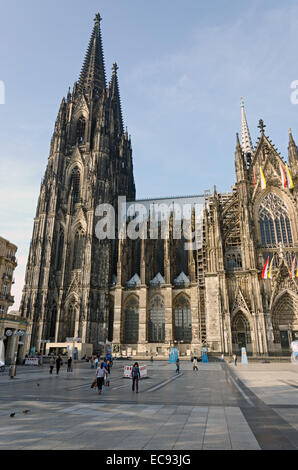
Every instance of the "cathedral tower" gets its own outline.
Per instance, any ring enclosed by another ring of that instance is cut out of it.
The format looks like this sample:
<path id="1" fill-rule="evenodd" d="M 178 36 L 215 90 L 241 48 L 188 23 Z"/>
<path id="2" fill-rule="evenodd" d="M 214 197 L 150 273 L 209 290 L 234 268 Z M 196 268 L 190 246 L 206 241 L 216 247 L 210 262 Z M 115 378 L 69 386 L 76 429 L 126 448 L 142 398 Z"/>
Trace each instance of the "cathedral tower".
<path id="1" fill-rule="evenodd" d="M 98 240 L 95 234 L 96 217 L 95 212 L 98 204 L 109 203 L 117 207 L 117 196 L 125 196 L 129 200 L 135 200 L 131 142 L 128 133 L 124 133 L 116 62 L 113 66 L 111 81 L 107 85 L 105 71 L 100 23 L 102 18 L 97 14 L 94 21 L 94 26 L 79 80 L 62 100 L 56 121 L 47 166 L 40 190 L 28 260 L 21 306 L 22 316 L 27 318 L 31 325 L 31 338 L 24 347 L 24 353 L 29 351 L 29 343 L 39 351 L 41 339 L 62 342 L 68 337 L 80 337 L 84 343 L 92 343 L 97 350 L 99 342 L 104 342 L 108 337 L 109 311 L 109 287 L 112 276 L 117 271 L 117 243 L 113 240 Z"/>

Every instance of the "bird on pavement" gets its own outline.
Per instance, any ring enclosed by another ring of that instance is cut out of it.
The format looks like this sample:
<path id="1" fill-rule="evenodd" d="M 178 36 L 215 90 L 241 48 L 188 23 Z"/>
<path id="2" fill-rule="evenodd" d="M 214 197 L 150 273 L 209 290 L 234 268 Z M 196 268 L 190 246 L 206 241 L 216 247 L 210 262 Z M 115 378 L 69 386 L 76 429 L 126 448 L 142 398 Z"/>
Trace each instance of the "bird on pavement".
<path id="1" fill-rule="evenodd" d="M 24 410 L 23 413 L 26 414 L 30 412 L 30 410 Z"/>
<path id="2" fill-rule="evenodd" d="M 12 414 L 11 412 L 10 417 L 14 417 L 15 416 L 15 412 L 13 413 Z"/>
<path id="3" fill-rule="evenodd" d="M 38 382 L 37 384 L 38 388 L 40 385 Z"/>

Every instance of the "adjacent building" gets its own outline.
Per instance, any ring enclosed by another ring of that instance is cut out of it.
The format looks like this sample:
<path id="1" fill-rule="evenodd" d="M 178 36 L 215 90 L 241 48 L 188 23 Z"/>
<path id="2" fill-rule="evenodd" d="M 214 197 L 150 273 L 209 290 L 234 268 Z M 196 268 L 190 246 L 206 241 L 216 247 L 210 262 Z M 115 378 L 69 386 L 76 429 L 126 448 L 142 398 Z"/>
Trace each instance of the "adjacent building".
<path id="1" fill-rule="evenodd" d="M 14 304 L 14 298 L 11 294 L 11 289 L 14 282 L 14 271 L 17 265 L 16 256 L 17 246 L 0 236 L 0 340 L 4 342 L 6 363 L 9 364 L 13 362 L 15 358 L 15 354 L 18 349 L 18 342 L 19 340 L 15 333 L 21 330 L 21 328 L 24 334 L 27 327 L 27 322 L 19 316 L 18 312 L 12 312 L 8 313 L 8 309 Z"/>

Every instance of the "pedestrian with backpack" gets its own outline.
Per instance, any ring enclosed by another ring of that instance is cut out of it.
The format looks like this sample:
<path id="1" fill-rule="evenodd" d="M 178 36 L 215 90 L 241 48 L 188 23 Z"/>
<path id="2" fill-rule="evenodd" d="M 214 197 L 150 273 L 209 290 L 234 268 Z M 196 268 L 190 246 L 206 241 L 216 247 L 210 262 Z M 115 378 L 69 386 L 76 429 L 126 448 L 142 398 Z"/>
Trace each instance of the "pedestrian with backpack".
<path id="1" fill-rule="evenodd" d="M 133 393 L 136 387 L 136 393 L 138 393 L 138 384 L 140 377 L 140 371 L 138 363 L 136 362 L 133 367 L 132 370 L 131 374 L 132 380 L 132 389 Z"/>

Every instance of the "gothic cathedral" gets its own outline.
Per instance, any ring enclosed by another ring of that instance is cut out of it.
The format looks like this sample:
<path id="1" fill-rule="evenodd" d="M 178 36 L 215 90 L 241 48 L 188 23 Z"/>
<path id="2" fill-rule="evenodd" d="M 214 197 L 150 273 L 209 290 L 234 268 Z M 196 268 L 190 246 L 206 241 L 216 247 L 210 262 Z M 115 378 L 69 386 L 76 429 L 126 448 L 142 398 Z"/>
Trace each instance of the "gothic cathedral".
<path id="1" fill-rule="evenodd" d="M 184 203 L 204 203 L 200 228 L 201 244 L 188 250 L 183 249 L 184 240 L 175 239 L 173 223 L 169 219 L 169 236 L 164 239 L 120 239 L 117 227 L 115 239 L 99 239 L 96 235 L 96 207 L 100 204 L 109 204 L 116 208 L 119 196 L 126 196 L 127 206 L 136 203 L 131 141 L 123 125 L 116 62 L 110 82 L 106 82 L 99 14 L 97 14 L 86 56 L 78 82 L 62 101 L 55 124 L 47 167 L 41 186 L 34 224 L 21 305 L 21 314 L 30 324 L 31 334 L 23 348 L 24 355 L 33 346 L 39 350 L 41 339 L 63 344 L 67 338 L 81 338 L 84 343 L 93 344 L 93 352 L 100 352 L 99 344 L 111 343 L 114 352 L 143 357 L 157 353 L 162 357 L 168 357 L 171 346 L 177 346 L 181 355 L 200 355 L 203 345 L 209 352 L 230 354 L 246 347 L 248 354 L 257 355 L 280 354 L 289 350 L 291 341 L 298 338 L 298 213 L 298 151 L 290 130 L 289 135 L 288 162 L 284 161 L 266 134 L 263 120 L 259 122 L 260 135 L 256 145 L 252 144 L 243 104 L 241 108 L 241 137 L 237 133 L 235 158 L 236 182 L 229 194 L 207 193 L 203 196 L 184 197 Z M 190 224 L 195 231 L 195 220 L 190 216 Z M 116 210 L 116 223 L 119 216 Z"/>

